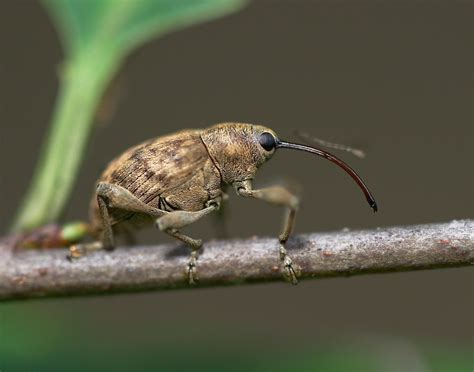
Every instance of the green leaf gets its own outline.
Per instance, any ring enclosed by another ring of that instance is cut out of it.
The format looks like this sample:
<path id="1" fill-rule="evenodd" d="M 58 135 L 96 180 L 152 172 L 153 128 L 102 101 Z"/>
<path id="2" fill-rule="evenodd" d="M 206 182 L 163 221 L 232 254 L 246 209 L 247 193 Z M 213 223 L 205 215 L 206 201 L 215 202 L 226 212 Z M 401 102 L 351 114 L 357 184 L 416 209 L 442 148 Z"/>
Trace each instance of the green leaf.
<path id="1" fill-rule="evenodd" d="M 244 0 L 43 0 L 56 25 L 65 51 L 66 57 L 61 76 L 61 85 L 50 131 L 42 150 L 40 160 L 26 197 L 13 226 L 13 230 L 25 230 L 56 221 L 69 197 L 80 166 L 96 110 L 107 86 L 129 53 L 152 38 L 183 27 L 217 17 L 234 11 L 244 4 Z"/>
<path id="2" fill-rule="evenodd" d="M 70 55 L 86 50 L 98 44 L 109 50 L 121 54 L 128 52 L 153 36 L 236 10 L 242 4 L 242 0 L 45 0 L 46 5 L 61 31 L 64 46 Z"/>

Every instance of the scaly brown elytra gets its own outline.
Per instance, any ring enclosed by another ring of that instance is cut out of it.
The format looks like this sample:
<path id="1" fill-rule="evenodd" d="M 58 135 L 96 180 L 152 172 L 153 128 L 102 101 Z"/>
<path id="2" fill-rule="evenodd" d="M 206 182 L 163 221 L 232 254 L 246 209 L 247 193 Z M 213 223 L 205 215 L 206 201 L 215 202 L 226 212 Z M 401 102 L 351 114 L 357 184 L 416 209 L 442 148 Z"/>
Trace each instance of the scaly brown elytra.
<path id="1" fill-rule="evenodd" d="M 227 197 L 223 190 L 224 185 L 231 185 L 239 196 L 260 199 L 272 204 L 283 206 L 287 211 L 282 231 L 279 236 L 280 247 L 279 254 L 284 275 L 295 285 L 300 269 L 288 256 L 285 246 L 294 225 L 295 215 L 299 205 L 299 199 L 283 187 L 277 186 L 253 190 L 252 181 L 259 167 L 271 157 L 277 149 L 284 148 L 306 151 L 328 159 L 343 168 L 356 182 L 363 191 L 370 206 L 376 211 L 377 205 L 372 195 L 362 180 L 351 167 L 338 158 L 318 148 L 283 141 L 278 138 L 273 130 L 259 125 L 236 123 L 222 123 L 203 130 L 186 130 L 147 141 L 128 150 L 111 162 L 97 182 L 97 191 L 92 200 L 90 210 L 91 231 L 98 240 L 92 243 L 75 245 L 70 248 L 70 258 L 77 258 L 90 251 L 101 249 L 111 250 L 115 246 L 114 235 L 153 221 L 160 230 L 186 243 L 191 249 L 191 256 L 186 269 L 187 280 L 193 285 L 197 279 L 197 259 L 202 246 L 202 240 L 192 238 L 182 233 L 182 228 L 219 209 Z"/>

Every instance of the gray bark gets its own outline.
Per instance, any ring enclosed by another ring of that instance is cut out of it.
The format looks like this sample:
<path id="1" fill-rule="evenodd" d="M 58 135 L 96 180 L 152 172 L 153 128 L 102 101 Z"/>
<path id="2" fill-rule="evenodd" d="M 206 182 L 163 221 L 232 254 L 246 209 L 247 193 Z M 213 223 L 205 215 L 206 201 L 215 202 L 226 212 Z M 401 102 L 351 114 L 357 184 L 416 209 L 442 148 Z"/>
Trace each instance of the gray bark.
<path id="1" fill-rule="evenodd" d="M 185 279 L 185 269 L 190 251 L 183 246 L 171 245 L 121 247 L 112 252 L 95 252 L 74 262 L 66 260 L 67 249 L 23 250 L 12 253 L 0 244 L 0 300 L 40 297 L 65 296 L 182 288 L 189 287 Z M 361 274 L 466 266 L 474 264 L 474 220 L 461 220 L 445 223 L 355 231 L 345 230 L 327 233 L 317 233 L 294 236 L 288 243 L 287 250 L 294 263 L 301 267 L 301 279 L 356 275 Z M 210 241 L 204 244 L 205 249 L 198 262 L 199 287 L 284 280 L 280 268 L 277 238 L 256 238 L 244 240 Z"/>

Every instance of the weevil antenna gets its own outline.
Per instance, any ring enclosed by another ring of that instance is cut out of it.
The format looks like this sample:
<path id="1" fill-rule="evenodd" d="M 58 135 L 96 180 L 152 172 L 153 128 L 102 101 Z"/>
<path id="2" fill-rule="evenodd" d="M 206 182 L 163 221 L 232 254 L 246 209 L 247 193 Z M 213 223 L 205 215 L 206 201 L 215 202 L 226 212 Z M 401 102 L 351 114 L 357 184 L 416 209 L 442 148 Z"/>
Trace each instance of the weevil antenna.
<path id="1" fill-rule="evenodd" d="M 324 147 L 348 152 L 357 157 L 362 159 L 366 156 L 365 152 L 361 149 L 342 144 L 335 143 L 320 139 L 309 134 L 298 130 L 294 132 L 299 138 L 306 142 L 313 143 L 320 145 Z"/>
<path id="2" fill-rule="evenodd" d="M 346 171 L 354 180 L 359 186 L 363 192 L 365 196 L 367 201 L 374 212 L 378 211 L 377 204 L 372 194 L 359 175 L 346 163 L 342 160 L 335 156 L 321 149 L 300 144 L 293 143 L 277 140 L 276 144 L 276 148 L 283 148 L 294 149 L 311 153 L 315 154 L 324 158 L 336 164 Z"/>

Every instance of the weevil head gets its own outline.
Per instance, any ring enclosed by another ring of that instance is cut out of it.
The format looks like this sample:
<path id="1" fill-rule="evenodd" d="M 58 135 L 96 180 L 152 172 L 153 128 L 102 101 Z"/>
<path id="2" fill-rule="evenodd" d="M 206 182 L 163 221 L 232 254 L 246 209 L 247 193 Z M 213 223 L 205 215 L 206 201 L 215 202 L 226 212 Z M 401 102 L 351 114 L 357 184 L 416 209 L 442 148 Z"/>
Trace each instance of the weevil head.
<path id="1" fill-rule="evenodd" d="M 230 184 L 252 179 L 260 166 L 273 155 L 276 149 L 290 149 L 302 151 L 322 157 L 336 164 L 349 174 L 362 190 L 367 201 L 373 210 L 377 212 L 377 205 L 373 196 L 363 181 L 351 167 L 339 158 L 319 148 L 284 141 L 278 138 L 273 130 L 259 125 L 236 123 L 224 123 L 211 127 L 203 132 L 202 137 L 211 158 L 220 171 L 223 181 Z"/>
<path id="2" fill-rule="evenodd" d="M 274 131 L 261 125 L 257 125 L 238 123 L 224 123 L 213 126 L 204 131 L 201 137 L 208 150 L 210 156 L 220 171 L 223 181 L 230 184 L 239 181 L 244 181 L 253 178 L 258 168 L 273 155 L 276 149 L 278 140 Z"/>

